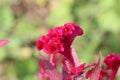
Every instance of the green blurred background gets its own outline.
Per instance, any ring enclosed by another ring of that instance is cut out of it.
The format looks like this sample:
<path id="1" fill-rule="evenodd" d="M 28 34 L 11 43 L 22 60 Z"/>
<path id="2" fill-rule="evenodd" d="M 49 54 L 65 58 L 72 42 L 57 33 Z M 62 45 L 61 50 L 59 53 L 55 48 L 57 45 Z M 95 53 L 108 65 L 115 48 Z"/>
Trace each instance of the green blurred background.
<path id="1" fill-rule="evenodd" d="M 0 0 L 0 39 L 6 39 L 10 40 L 10 42 L 7 46 L 0 48 L 0 80 L 39 80 L 35 78 L 35 76 L 38 72 L 38 57 L 39 59 L 38 53 L 35 48 L 36 41 L 41 35 L 46 34 L 49 29 L 56 26 L 62 25 L 67 22 L 74 22 L 80 25 L 84 30 L 84 35 L 81 37 L 77 37 L 74 42 L 73 44 L 80 58 L 81 62 L 86 62 L 88 63 L 93 62 L 97 60 L 99 51 L 101 51 L 102 52 L 104 57 L 108 54 L 112 52 L 115 52 L 116 54 L 120 54 L 120 0 Z M 120 75 L 117 75 L 117 79 L 120 80 Z"/>

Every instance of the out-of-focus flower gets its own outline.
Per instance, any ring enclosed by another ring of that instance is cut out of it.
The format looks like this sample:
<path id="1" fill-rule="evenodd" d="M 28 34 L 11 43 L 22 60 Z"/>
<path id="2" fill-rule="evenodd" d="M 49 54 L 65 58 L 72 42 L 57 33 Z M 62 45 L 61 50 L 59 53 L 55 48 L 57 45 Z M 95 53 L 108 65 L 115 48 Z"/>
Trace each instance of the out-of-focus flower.
<path id="1" fill-rule="evenodd" d="M 8 44 L 9 42 L 9 40 L 0 40 L 0 48 Z"/>

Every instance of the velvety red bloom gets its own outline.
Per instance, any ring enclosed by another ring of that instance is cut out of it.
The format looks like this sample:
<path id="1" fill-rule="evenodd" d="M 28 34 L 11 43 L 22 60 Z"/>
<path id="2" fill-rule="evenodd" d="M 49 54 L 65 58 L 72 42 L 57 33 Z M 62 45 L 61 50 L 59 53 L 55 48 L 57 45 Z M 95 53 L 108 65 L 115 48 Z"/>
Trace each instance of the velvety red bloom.
<path id="1" fill-rule="evenodd" d="M 69 75 L 69 76 L 72 75 L 72 80 L 75 79 L 73 78 L 83 73 L 84 69 L 84 64 L 78 65 L 80 64 L 79 61 L 79 60 L 76 53 L 75 52 L 74 50 L 73 52 L 72 43 L 76 36 L 79 36 L 83 34 L 83 30 L 76 24 L 72 23 L 67 23 L 62 26 L 57 27 L 49 30 L 48 34 L 38 39 L 37 44 L 37 49 L 39 50 L 43 49 L 44 52 L 48 54 L 52 54 L 56 55 L 54 54 L 58 53 L 62 54 L 62 57 L 63 55 L 65 60 L 61 63 L 63 64 L 63 69 L 65 69 L 65 71 L 63 71 Z M 64 78 L 62 79 L 66 79 L 67 78 L 66 77 L 62 77 Z M 67 77 L 68 79 L 70 79 L 70 77 Z"/>
<path id="2" fill-rule="evenodd" d="M 71 45 L 73 41 L 76 36 L 81 35 L 83 34 L 83 30 L 76 24 L 72 23 L 68 23 L 63 26 L 60 26 L 49 30 L 48 34 L 39 38 L 36 45 L 37 49 L 38 50 L 39 50 L 43 49 L 46 53 L 51 54 L 60 53 L 62 54 L 71 61 L 72 61 L 72 59 L 70 49 Z"/>
<path id="3" fill-rule="evenodd" d="M 63 46 L 59 39 L 55 38 L 50 39 L 52 38 L 48 36 L 43 36 L 39 38 L 36 44 L 36 45 L 37 50 L 39 50 L 43 49 L 46 53 L 51 54 L 59 53 L 60 52 L 64 50 Z"/>
<path id="4" fill-rule="evenodd" d="M 106 77 L 110 80 L 114 80 L 117 72 L 120 65 L 120 54 L 119 56 L 114 54 L 115 53 L 110 54 L 105 58 L 104 62 L 106 65 L 105 69 L 102 69 L 101 65 L 102 61 L 102 57 L 101 52 L 99 58 L 99 59 L 97 63 L 93 63 L 86 66 L 84 65 L 86 64 L 80 64 L 79 59 L 77 56 L 77 54 L 72 46 L 73 40 L 74 42 L 75 37 L 80 36 L 83 34 L 83 30 L 77 24 L 71 23 L 67 23 L 62 26 L 57 27 L 49 30 L 48 34 L 39 38 L 36 44 L 37 51 L 38 50 L 42 50 L 49 55 L 48 59 L 47 59 L 42 56 L 40 56 L 39 66 L 40 68 L 38 76 L 42 78 L 44 80 L 84 80 L 85 78 L 83 75 L 86 70 L 86 68 L 93 66 L 93 68 L 86 73 L 86 78 L 88 78 L 91 80 L 103 80 L 105 76 Z M 61 72 L 57 70 L 58 66 L 58 62 L 60 58 L 62 61 L 62 72 Z M 60 53 L 58 54 L 62 56 L 56 57 L 56 53 Z"/>
<path id="5" fill-rule="evenodd" d="M 104 63 L 106 64 L 107 68 L 107 69 L 116 70 L 116 68 L 119 68 L 120 64 L 120 56 L 118 56 L 113 53 L 110 54 L 105 58 Z"/>
<path id="6" fill-rule="evenodd" d="M 113 53 L 110 54 L 105 58 L 104 63 L 106 64 L 107 68 L 105 69 L 110 70 L 111 70 L 111 73 L 109 75 L 109 80 L 114 80 L 115 77 L 119 67 L 120 67 L 120 55 L 116 55 Z"/>

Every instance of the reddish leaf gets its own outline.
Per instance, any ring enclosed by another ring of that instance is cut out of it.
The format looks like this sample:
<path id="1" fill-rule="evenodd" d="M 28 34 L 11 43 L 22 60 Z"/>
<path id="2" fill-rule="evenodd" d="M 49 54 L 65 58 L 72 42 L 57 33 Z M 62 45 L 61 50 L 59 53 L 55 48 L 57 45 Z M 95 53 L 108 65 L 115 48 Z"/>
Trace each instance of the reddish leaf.
<path id="1" fill-rule="evenodd" d="M 8 44 L 10 42 L 7 40 L 0 40 L 0 48 Z"/>
<path id="2" fill-rule="evenodd" d="M 62 70 L 62 75 L 63 79 L 67 80 L 71 80 L 70 76 L 72 76 L 66 72 L 65 67 L 63 67 Z"/>
<path id="3" fill-rule="evenodd" d="M 50 64 L 50 61 L 45 58 L 41 55 L 40 56 L 40 63 L 42 63 L 42 65 L 40 64 L 41 67 L 40 67 L 45 75 L 46 76 L 51 80 L 62 80 L 62 74 L 58 71 L 54 65 L 53 66 L 51 62 Z M 41 74 L 41 71 L 40 72 Z M 46 79 L 45 78 L 45 80 L 46 80 Z"/>
<path id="4" fill-rule="evenodd" d="M 87 72 L 87 78 L 90 78 L 90 80 L 99 80 L 101 69 L 101 62 L 102 58 L 101 60 L 102 56 L 101 53 L 100 53 L 98 62 L 93 69 Z"/>

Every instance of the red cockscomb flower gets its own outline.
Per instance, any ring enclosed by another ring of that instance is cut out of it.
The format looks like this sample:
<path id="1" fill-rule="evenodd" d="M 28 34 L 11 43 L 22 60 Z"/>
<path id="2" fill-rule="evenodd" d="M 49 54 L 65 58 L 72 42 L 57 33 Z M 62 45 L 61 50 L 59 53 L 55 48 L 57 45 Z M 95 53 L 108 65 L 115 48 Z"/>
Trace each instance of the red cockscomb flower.
<path id="1" fill-rule="evenodd" d="M 39 38 L 36 44 L 36 47 L 38 51 L 42 50 L 46 53 L 48 54 L 48 59 L 41 55 L 40 56 L 39 66 L 40 68 L 38 76 L 42 78 L 44 80 L 84 80 L 85 78 L 83 75 L 86 70 L 86 68 L 93 66 L 93 68 L 92 69 L 87 71 L 86 74 L 86 79 L 95 80 L 103 80 L 105 76 L 106 78 L 107 76 L 108 80 L 114 80 L 117 72 L 120 65 L 120 55 L 115 55 L 117 54 L 112 53 L 107 56 L 104 61 L 105 65 L 105 69 L 102 68 L 102 56 L 100 52 L 100 54 L 98 62 L 86 65 L 84 64 L 86 63 L 80 64 L 79 59 L 77 55 L 77 54 L 72 46 L 72 42 L 73 42 L 76 36 L 80 36 L 83 34 L 83 30 L 77 24 L 71 23 L 67 23 L 62 26 L 57 27 L 49 30 L 49 31 L 46 35 Z M 57 69 L 59 64 L 59 60 L 61 61 L 62 59 L 62 72 L 61 72 L 58 70 Z M 57 53 L 59 53 L 59 57 L 56 56 Z"/>
<path id="2" fill-rule="evenodd" d="M 116 70 L 119 68 L 120 64 L 120 56 L 116 55 L 113 53 L 110 54 L 105 58 L 104 63 L 106 64 L 107 68 L 107 69 Z"/>
<path id="3" fill-rule="evenodd" d="M 106 70 L 111 70 L 111 73 L 109 75 L 109 80 L 114 80 L 115 77 L 119 67 L 120 67 L 120 55 L 117 55 L 113 53 L 109 54 L 105 59 L 104 62 L 106 65 Z"/>
<path id="4" fill-rule="evenodd" d="M 71 50 L 71 45 L 75 37 L 83 34 L 83 30 L 76 24 L 72 23 L 66 23 L 68 24 L 64 24 L 64 26 L 60 26 L 49 30 L 48 34 L 39 38 L 36 44 L 37 50 L 39 50 L 43 49 L 46 53 L 51 54 L 60 53 L 66 57 L 66 58 L 72 62 L 74 61 L 72 61 Z"/>

